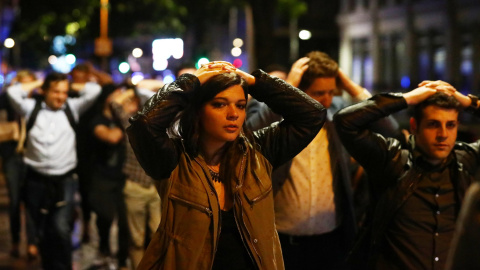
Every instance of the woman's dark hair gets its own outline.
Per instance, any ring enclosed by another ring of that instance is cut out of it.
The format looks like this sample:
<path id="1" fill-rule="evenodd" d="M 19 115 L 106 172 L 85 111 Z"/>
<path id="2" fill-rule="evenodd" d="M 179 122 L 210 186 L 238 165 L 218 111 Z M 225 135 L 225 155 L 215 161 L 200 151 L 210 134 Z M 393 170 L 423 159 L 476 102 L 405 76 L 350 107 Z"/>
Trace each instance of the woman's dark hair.
<path id="1" fill-rule="evenodd" d="M 171 128 L 171 132 L 178 134 L 183 140 L 187 151 L 194 156 L 198 155 L 200 144 L 199 145 L 200 127 L 200 120 L 198 116 L 201 109 L 207 102 L 211 100 L 219 93 L 232 86 L 239 85 L 244 89 L 245 99 L 248 99 L 248 85 L 244 79 L 237 74 L 233 73 L 222 73 L 211 78 L 198 88 L 193 90 L 190 97 L 190 104 L 179 114 L 178 133 Z M 237 139 L 231 142 L 227 142 L 224 149 L 224 153 L 221 162 L 220 179 L 236 179 L 235 170 L 238 163 L 241 162 L 244 152 L 248 151 L 242 147 L 246 146 L 250 148 L 248 152 L 254 158 L 255 152 L 253 141 L 253 135 L 243 124 L 242 131 Z M 232 181 L 224 181 L 225 187 L 230 187 Z"/>

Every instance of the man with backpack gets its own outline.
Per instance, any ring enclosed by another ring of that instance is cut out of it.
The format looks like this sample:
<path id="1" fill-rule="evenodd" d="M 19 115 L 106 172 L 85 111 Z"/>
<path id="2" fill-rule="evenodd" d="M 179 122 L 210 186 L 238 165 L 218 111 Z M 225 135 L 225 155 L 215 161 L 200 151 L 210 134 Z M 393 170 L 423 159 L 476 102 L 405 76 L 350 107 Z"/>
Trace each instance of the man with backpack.
<path id="1" fill-rule="evenodd" d="M 70 222 L 73 209 L 73 198 L 76 186 L 76 176 L 73 172 L 77 165 L 76 144 L 76 125 L 80 114 L 90 106 L 101 92 L 100 86 L 95 83 L 86 83 L 81 91 L 78 98 L 68 98 L 69 82 L 66 74 L 53 72 L 48 74 L 43 82 L 39 81 L 14 85 L 8 88 L 7 93 L 13 108 L 20 114 L 26 117 L 27 125 L 27 135 L 24 161 L 27 166 L 26 187 L 27 208 L 39 232 L 39 245 L 43 269 L 71 269 L 72 265 L 71 251 Z M 34 98 L 30 97 L 31 92 L 40 86 L 43 96 Z"/>

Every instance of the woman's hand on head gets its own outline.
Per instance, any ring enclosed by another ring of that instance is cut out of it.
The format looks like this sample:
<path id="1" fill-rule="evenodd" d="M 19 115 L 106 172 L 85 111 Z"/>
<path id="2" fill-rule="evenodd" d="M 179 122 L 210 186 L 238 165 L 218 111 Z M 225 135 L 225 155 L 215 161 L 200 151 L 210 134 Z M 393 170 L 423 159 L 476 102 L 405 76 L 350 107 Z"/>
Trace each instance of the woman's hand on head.
<path id="1" fill-rule="evenodd" d="M 236 69 L 235 72 L 236 73 L 240 76 L 246 81 L 248 85 L 254 85 L 255 83 L 255 77 L 250 74 L 243 71 L 239 69 Z"/>
<path id="2" fill-rule="evenodd" d="M 206 64 L 202 65 L 194 74 L 199 79 L 200 83 L 201 84 L 203 84 L 207 81 L 214 76 L 224 73 L 235 72 L 236 69 L 231 63 L 223 61 L 216 61 Z"/>

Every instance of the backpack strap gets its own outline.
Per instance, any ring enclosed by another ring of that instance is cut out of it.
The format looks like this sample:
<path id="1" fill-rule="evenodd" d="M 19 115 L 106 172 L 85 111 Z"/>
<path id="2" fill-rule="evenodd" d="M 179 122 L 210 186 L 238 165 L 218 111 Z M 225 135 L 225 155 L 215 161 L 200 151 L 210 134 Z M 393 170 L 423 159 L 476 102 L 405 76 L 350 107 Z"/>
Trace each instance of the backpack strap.
<path id="1" fill-rule="evenodd" d="M 75 133 L 77 133 L 77 130 L 78 126 L 77 122 L 76 122 L 70 107 L 67 101 L 65 103 L 65 109 L 64 111 L 71 126 Z"/>
<path id="2" fill-rule="evenodd" d="M 26 133 L 28 134 L 29 131 L 33 126 L 35 122 L 39 112 L 41 108 L 41 104 L 43 100 L 42 98 L 36 98 L 36 101 L 35 106 L 26 125 Z M 64 111 L 71 126 L 75 132 L 76 134 L 77 130 L 77 124 L 74 117 L 68 102 L 65 102 L 65 109 Z"/>
<path id="3" fill-rule="evenodd" d="M 36 101 L 34 109 L 32 112 L 26 125 L 26 133 L 28 134 L 29 131 L 33 126 L 35 122 L 39 112 L 41 108 L 41 104 L 43 99 L 39 98 L 35 98 Z"/>

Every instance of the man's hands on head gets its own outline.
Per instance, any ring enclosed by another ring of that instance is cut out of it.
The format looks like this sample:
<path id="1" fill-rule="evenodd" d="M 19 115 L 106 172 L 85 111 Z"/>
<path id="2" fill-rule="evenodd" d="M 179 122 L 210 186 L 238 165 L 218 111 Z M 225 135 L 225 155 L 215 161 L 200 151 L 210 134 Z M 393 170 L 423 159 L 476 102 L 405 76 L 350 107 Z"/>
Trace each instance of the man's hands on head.
<path id="1" fill-rule="evenodd" d="M 339 68 L 338 73 L 337 88 L 342 89 L 344 89 L 351 97 L 355 98 L 363 94 L 364 90 L 364 88 L 354 82 Z"/>
<path id="2" fill-rule="evenodd" d="M 21 85 L 22 89 L 28 93 L 32 92 L 32 91 L 41 87 L 43 83 L 43 80 L 36 80 L 31 82 L 21 83 Z"/>
<path id="3" fill-rule="evenodd" d="M 288 74 L 286 81 L 288 83 L 295 87 L 298 87 L 301 81 L 302 77 L 304 73 L 308 68 L 308 63 L 311 59 L 307 57 L 303 57 L 299 59 L 292 65 L 290 72 Z"/>
<path id="4" fill-rule="evenodd" d="M 450 84 L 443 81 L 438 80 L 436 81 L 424 81 L 418 85 L 420 86 L 424 86 L 431 87 L 437 89 L 437 91 L 446 93 L 446 94 L 454 96 L 460 103 L 462 107 L 466 108 L 467 107 L 471 105 L 471 99 L 467 96 L 463 95 L 462 93 L 458 91 L 451 85 Z"/>
<path id="5" fill-rule="evenodd" d="M 420 82 L 419 87 L 403 95 L 409 105 L 414 105 L 419 103 L 437 92 L 442 92 L 448 95 L 454 96 L 460 103 L 462 107 L 467 107 L 471 105 L 471 99 L 456 90 L 453 86 L 446 82 L 438 80 L 436 81 L 427 81 Z"/>

